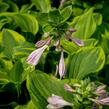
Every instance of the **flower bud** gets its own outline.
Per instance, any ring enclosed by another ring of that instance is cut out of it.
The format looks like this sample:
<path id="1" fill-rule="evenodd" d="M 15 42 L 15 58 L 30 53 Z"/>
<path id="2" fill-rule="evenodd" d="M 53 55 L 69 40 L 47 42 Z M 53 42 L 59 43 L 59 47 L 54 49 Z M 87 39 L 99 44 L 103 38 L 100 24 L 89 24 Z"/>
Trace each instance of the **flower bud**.
<path id="1" fill-rule="evenodd" d="M 60 59 L 59 64 L 59 73 L 61 79 L 65 74 L 65 66 L 64 59 L 63 52 L 62 50 Z"/>

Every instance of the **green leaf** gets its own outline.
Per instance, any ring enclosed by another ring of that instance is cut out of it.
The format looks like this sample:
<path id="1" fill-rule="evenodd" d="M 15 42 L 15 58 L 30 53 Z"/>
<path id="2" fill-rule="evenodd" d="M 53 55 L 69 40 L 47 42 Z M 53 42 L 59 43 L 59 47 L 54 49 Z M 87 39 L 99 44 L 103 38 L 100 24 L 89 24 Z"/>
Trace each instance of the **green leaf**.
<path id="1" fill-rule="evenodd" d="M 36 34 L 38 31 L 38 23 L 36 19 L 36 18 L 31 15 L 27 14 L 16 14 L 12 16 L 12 19 L 13 17 L 17 25 L 21 28 L 23 32 L 33 32 L 31 33 Z"/>
<path id="2" fill-rule="evenodd" d="M 68 6 L 66 7 L 60 12 L 63 18 L 64 19 L 60 22 L 66 22 L 64 21 L 68 20 L 72 13 L 72 6 Z"/>
<path id="3" fill-rule="evenodd" d="M 10 82 L 6 79 L 1 79 L 0 77 L 0 89 L 6 85 L 8 83 Z"/>
<path id="4" fill-rule="evenodd" d="M 16 12 L 20 11 L 19 10 L 19 7 L 16 5 L 18 4 L 16 4 L 12 1 L 11 0 L 7 0 L 6 2 L 9 6 L 9 11 Z"/>
<path id="5" fill-rule="evenodd" d="M 37 109 L 32 102 L 31 100 L 27 105 L 19 105 L 13 109 Z"/>
<path id="6" fill-rule="evenodd" d="M 6 13 L 2 13 L 1 12 L 0 17 L 4 17 L 8 18 L 6 19 L 10 21 L 7 22 L 11 21 L 12 24 L 10 25 L 14 24 L 13 25 L 20 27 L 23 32 L 30 32 L 34 34 L 36 34 L 37 33 L 39 28 L 37 19 L 33 16 L 29 14 L 16 13 L 4 12 Z"/>
<path id="7" fill-rule="evenodd" d="M 38 13 L 38 14 L 37 18 L 39 23 L 42 27 L 46 25 L 48 22 L 48 13 Z"/>
<path id="8" fill-rule="evenodd" d="M 0 13 L 3 12 L 7 11 L 9 7 L 9 5 L 7 3 L 3 2 L 1 2 L 0 5 Z"/>
<path id="9" fill-rule="evenodd" d="M 91 39 L 84 40 L 84 45 L 90 47 L 88 46 L 92 47 L 96 46 L 98 42 L 99 41 L 93 38 L 89 38 Z"/>
<path id="10" fill-rule="evenodd" d="M 101 14 L 99 13 L 94 13 L 94 15 L 93 15 L 97 25 L 101 25 L 102 23 L 102 19 L 103 19 Z"/>
<path id="11" fill-rule="evenodd" d="M 101 70 L 103 68 L 105 61 L 105 55 L 103 49 L 100 47 L 94 47 L 96 48 L 90 47 L 91 48 L 85 47 L 87 48 L 84 48 L 80 50 L 76 53 L 71 55 L 69 59 L 69 69 L 68 67 L 69 76 L 70 78 L 83 79 L 83 78 L 91 73 L 97 72 Z"/>
<path id="12" fill-rule="evenodd" d="M 0 70 L 0 79 L 8 79 L 8 77 L 7 72 L 5 72 L 1 71 L 1 68 Z"/>
<path id="13" fill-rule="evenodd" d="M 75 25 L 72 25 L 74 29 L 75 28 L 77 30 L 74 34 L 73 32 L 73 36 L 81 39 L 86 39 L 90 37 L 91 37 L 91 35 L 95 32 L 96 28 L 96 24 L 95 19 L 93 16 L 93 8 L 90 9 L 85 13 L 78 17 L 78 16 L 74 18 L 74 22 L 71 23 Z"/>
<path id="14" fill-rule="evenodd" d="M 32 0 L 32 3 L 35 4 L 36 8 L 37 8 L 42 12 L 46 13 L 50 11 L 51 7 L 50 2 L 50 0 Z"/>
<path id="15" fill-rule="evenodd" d="M 1 66 L 0 64 L 0 69 L 4 70 L 2 71 L 7 71 L 11 69 L 13 66 L 12 60 L 9 60 L 4 58 L 0 58 L 0 62 Z"/>
<path id="16" fill-rule="evenodd" d="M 28 12 L 33 6 L 33 4 L 29 5 L 31 4 L 25 4 L 27 5 L 23 5 L 20 10 L 21 13 L 28 13 Z"/>
<path id="17" fill-rule="evenodd" d="M 101 34 L 102 38 L 101 45 L 103 49 L 106 54 L 109 54 L 109 31 L 106 30 L 104 34 Z"/>
<path id="18" fill-rule="evenodd" d="M 13 66 L 13 64 L 11 60 L 4 59 L 0 58 L 0 79 L 8 79 L 9 80 L 7 71 L 9 71 Z"/>
<path id="19" fill-rule="evenodd" d="M 0 20 L 0 31 L 6 23 L 9 23 L 9 20 L 5 18 L 4 18 Z"/>
<path id="20" fill-rule="evenodd" d="M 59 24 L 63 19 L 63 18 L 60 13 L 59 10 L 55 9 L 55 10 L 50 11 L 48 15 L 49 19 L 49 21 L 51 24 L 52 26 L 54 24 L 55 25 Z"/>
<path id="21" fill-rule="evenodd" d="M 38 108 L 39 109 L 43 109 L 47 106 L 48 102 L 47 104 L 47 98 L 53 94 L 60 96 L 61 96 L 66 100 L 70 102 L 71 102 L 72 98 L 71 93 L 69 93 L 66 91 L 65 91 L 64 87 L 64 83 L 60 80 L 59 80 L 52 76 L 50 76 L 40 71 L 36 70 L 37 71 L 30 72 L 27 78 L 27 87 L 31 96 L 33 102 Z"/>
<path id="22" fill-rule="evenodd" d="M 53 30 L 52 26 L 48 24 L 47 24 L 43 26 L 43 31 L 46 32 L 51 32 L 49 31 Z"/>
<path id="23" fill-rule="evenodd" d="M 35 50 L 34 44 L 27 42 L 25 42 L 23 43 L 18 46 L 14 47 L 13 52 L 13 57 L 16 58 L 22 58 L 27 56 L 34 50 Z"/>
<path id="24" fill-rule="evenodd" d="M 7 57 L 12 58 L 13 54 L 13 49 L 14 47 L 19 45 L 20 44 L 25 41 L 24 37 L 18 33 L 12 30 L 7 29 L 3 29 L 2 33 L 0 37 L 1 37 L 1 43 L 4 48 L 4 53 Z"/>
<path id="25" fill-rule="evenodd" d="M 15 63 L 12 69 L 8 72 L 9 78 L 11 81 L 16 82 L 22 82 L 22 73 L 24 69 L 23 70 L 23 66 L 21 62 L 19 61 L 15 62 Z"/>
<path id="26" fill-rule="evenodd" d="M 71 54 L 74 52 L 75 52 L 81 47 L 77 46 L 74 42 L 72 42 L 65 40 L 61 40 L 61 44 L 65 51 Z"/>

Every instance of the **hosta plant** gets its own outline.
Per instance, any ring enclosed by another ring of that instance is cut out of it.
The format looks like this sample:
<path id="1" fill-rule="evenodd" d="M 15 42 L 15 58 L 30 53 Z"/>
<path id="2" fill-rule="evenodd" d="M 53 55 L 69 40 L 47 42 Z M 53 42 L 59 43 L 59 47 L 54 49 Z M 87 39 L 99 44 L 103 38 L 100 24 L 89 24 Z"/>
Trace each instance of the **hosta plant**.
<path id="1" fill-rule="evenodd" d="M 109 76 L 109 44 L 108 46 L 109 38 L 109 17 L 108 8 L 109 2 L 105 0 L 99 0 L 94 1 L 90 0 L 41 0 L 0 0 L 0 97 L 1 101 L 0 104 L 0 109 L 65 109 L 109 109 L 109 96 L 108 92 Z"/>

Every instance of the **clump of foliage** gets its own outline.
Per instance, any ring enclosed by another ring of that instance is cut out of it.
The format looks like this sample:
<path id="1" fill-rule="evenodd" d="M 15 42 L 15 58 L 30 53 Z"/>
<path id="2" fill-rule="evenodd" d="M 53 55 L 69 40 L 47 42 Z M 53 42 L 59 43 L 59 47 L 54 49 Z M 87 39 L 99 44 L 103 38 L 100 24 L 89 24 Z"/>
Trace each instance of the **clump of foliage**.
<path id="1" fill-rule="evenodd" d="M 109 43 L 109 17 L 108 8 L 109 2 L 105 0 L 64 0 L 4 0 L 0 0 L 0 98 L 1 100 L 0 105 L 0 109 L 61 109 L 109 109 L 109 96 L 108 91 L 109 77 Z"/>

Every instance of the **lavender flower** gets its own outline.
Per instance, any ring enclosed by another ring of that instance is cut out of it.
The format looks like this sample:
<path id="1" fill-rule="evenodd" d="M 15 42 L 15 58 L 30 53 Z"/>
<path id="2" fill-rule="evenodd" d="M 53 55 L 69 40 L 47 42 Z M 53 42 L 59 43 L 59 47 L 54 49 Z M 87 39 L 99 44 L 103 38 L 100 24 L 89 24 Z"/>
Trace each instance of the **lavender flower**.
<path id="1" fill-rule="evenodd" d="M 42 54 L 44 51 L 48 46 L 46 45 L 42 46 L 44 47 L 38 48 L 38 49 L 33 51 L 29 56 L 27 59 L 27 63 L 29 64 L 36 65 L 38 64 L 39 60 L 40 59 Z"/>
<path id="2" fill-rule="evenodd" d="M 61 79 L 65 74 L 65 65 L 64 61 L 63 50 L 61 53 L 61 57 L 59 63 L 59 73 Z"/>
<path id="3" fill-rule="evenodd" d="M 64 100 L 62 97 L 52 94 L 52 96 L 50 98 L 49 96 L 47 100 L 49 104 L 47 106 L 48 109 L 59 109 L 65 106 L 72 106 L 72 104 Z"/>

